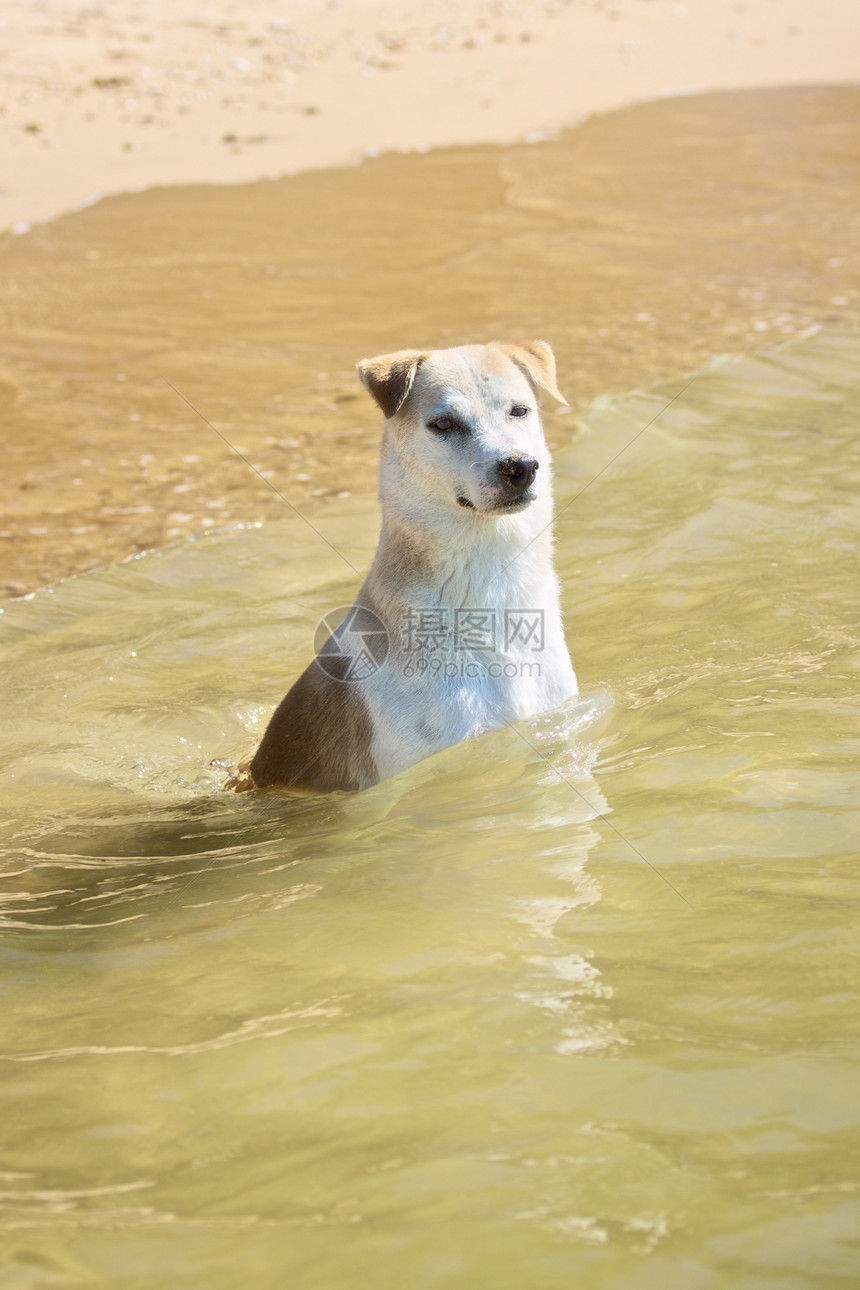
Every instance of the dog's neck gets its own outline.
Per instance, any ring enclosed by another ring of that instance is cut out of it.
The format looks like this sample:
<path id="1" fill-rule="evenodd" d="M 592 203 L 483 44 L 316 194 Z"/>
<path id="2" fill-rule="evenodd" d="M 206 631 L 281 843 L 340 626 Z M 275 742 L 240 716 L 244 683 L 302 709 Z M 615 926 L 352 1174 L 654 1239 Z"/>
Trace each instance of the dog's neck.
<path id="1" fill-rule="evenodd" d="M 389 472 L 382 486 L 383 522 L 376 558 L 365 585 L 375 605 L 396 615 L 405 607 L 424 608 L 432 606 L 507 608 L 551 608 L 557 604 L 558 592 L 552 565 L 552 497 L 546 476 L 540 496 L 525 510 L 513 515 L 485 515 L 467 509 L 441 508 L 435 500 L 422 505 L 421 499 L 398 486 L 397 475 Z"/>

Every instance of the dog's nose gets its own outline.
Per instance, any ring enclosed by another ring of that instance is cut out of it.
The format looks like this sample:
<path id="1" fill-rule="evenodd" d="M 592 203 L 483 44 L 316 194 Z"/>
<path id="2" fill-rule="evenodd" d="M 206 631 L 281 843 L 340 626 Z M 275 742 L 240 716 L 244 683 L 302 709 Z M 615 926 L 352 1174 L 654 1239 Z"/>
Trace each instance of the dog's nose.
<path id="1" fill-rule="evenodd" d="M 510 488 L 517 491 L 525 491 L 532 483 L 539 466 L 538 461 L 530 456 L 520 455 L 513 455 L 499 461 L 497 469 L 503 483 Z"/>

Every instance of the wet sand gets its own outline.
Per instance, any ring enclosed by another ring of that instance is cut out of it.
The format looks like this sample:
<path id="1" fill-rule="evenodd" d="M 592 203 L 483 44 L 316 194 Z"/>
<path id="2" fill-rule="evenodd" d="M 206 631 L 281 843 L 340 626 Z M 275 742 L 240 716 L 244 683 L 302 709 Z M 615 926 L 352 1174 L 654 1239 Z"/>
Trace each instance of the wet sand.
<path id="1" fill-rule="evenodd" d="M 0 489 L 3 590 L 10 595 L 215 525 L 263 520 L 285 505 L 225 444 L 218 430 L 301 510 L 322 498 L 374 488 L 379 420 L 352 372 L 357 358 L 396 347 L 452 344 L 474 339 L 542 335 L 554 345 L 572 413 L 547 416 L 552 442 L 569 441 L 577 412 L 603 391 L 620 391 L 698 367 L 714 353 L 762 348 L 822 326 L 860 327 L 860 89 L 829 87 L 671 98 L 596 117 L 548 142 L 508 147 L 487 146 L 370 159 L 353 168 L 320 170 L 250 186 L 158 189 L 112 198 L 19 237 L 0 236 L 4 289 L 0 305 L 0 392 L 6 468 Z M 547 332 L 541 303 L 550 292 L 565 323 Z M 206 427 L 171 385 L 216 428 Z"/>
<path id="2" fill-rule="evenodd" d="M 587 115 L 672 93 L 857 81 L 860 9 L 854 0 L 444 0 L 310 0 L 286 6 L 275 0 L 200 5 L 199 0 L 114 0 L 108 7 L 69 0 L 39 0 L 38 4 L 6 4 L 0 12 L 0 229 L 46 219 L 101 194 L 165 184 L 242 181 L 347 162 L 367 152 L 483 142 L 510 142 L 573 123 Z"/>

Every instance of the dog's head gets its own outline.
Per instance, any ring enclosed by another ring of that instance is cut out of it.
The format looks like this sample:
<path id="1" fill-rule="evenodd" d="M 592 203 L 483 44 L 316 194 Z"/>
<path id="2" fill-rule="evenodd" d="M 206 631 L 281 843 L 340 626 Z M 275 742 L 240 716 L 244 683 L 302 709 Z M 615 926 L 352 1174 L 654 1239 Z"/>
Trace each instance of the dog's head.
<path id="1" fill-rule="evenodd" d="M 413 489 L 419 489 L 435 501 L 457 509 L 492 516 L 515 513 L 528 507 L 540 494 L 549 459 L 538 410 L 537 389 L 545 390 L 561 403 L 566 402 L 556 388 L 555 360 L 549 344 L 537 341 L 466 346 L 434 351 L 402 351 L 359 362 L 359 377 L 386 416 L 388 432 Z"/>

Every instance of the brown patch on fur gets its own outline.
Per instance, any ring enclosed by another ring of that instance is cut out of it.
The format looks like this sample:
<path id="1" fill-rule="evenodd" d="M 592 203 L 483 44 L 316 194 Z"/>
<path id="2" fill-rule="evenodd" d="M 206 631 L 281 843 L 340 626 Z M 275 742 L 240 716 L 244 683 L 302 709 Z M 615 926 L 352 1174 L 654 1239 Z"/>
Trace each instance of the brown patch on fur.
<path id="1" fill-rule="evenodd" d="M 516 363 L 533 384 L 543 389 L 563 405 L 567 406 L 567 402 L 557 389 L 556 366 L 552 349 L 545 341 L 501 342 L 492 343 Z"/>
<path id="2" fill-rule="evenodd" d="M 387 534 L 385 543 L 380 545 L 369 579 L 369 587 L 362 591 L 362 602 L 384 618 L 375 602 L 380 593 L 385 600 L 402 589 L 413 587 L 420 582 L 432 581 L 433 564 L 425 546 L 421 545 L 412 535 L 398 529 Z"/>
<path id="3" fill-rule="evenodd" d="M 248 769 L 254 786 L 261 788 L 277 786 L 303 793 L 326 793 L 336 791 L 358 791 L 378 781 L 377 769 L 370 750 L 373 736 L 372 721 L 358 682 L 336 681 L 324 672 L 315 659 L 286 695 L 273 715 Z"/>
<path id="4" fill-rule="evenodd" d="M 402 407 L 411 390 L 419 364 L 426 355 L 423 351 L 405 350 L 358 362 L 357 368 L 361 381 L 380 407 L 386 419 L 391 419 Z"/>

